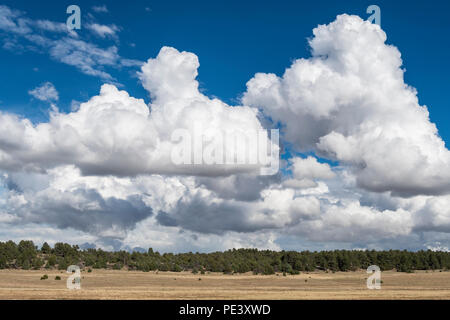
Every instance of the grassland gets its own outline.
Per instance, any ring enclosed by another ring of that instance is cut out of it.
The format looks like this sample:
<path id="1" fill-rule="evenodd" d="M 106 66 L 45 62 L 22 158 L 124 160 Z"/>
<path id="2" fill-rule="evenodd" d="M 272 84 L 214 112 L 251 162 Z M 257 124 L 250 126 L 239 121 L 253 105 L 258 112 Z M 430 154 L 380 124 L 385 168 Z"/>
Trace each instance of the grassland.
<path id="1" fill-rule="evenodd" d="M 91 273 L 82 272 L 82 290 L 67 290 L 66 285 L 67 274 L 56 270 L 50 271 L 0 270 L 0 299 L 450 299 L 450 272 L 418 272 L 412 273 L 382 272 L 382 290 L 367 290 L 366 285 L 367 274 L 363 271 L 357 272 L 338 272 L 334 273 L 314 272 L 286 276 L 278 275 L 265 276 L 248 274 L 234 275 L 227 275 L 212 273 L 202 275 L 189 273 L 124 271 L 116 270 L 95 270 Z M 49 275 L 47 280 L 39 280 L 43 274 Z M 55 280 L 55 276 L 60 276 L 62 280 Z"/>

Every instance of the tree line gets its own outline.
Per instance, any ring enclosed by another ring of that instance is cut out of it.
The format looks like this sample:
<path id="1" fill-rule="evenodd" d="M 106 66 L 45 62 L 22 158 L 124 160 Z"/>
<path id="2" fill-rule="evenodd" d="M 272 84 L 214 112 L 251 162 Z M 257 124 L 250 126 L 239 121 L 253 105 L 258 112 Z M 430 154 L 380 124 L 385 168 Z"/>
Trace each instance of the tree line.
<path id="1" fill-rule="evenodd" d="M 56 243 L 53 248 L 45 242 L 40 249 L 31 241 L 22 240 L 17 245 L 14 241 L 0 242 L 0 269 L 54 269 L 65 270 L 70 265 L 78 265 L 83 269 L 101 268 L 149 271 L 153 270 L 178 272 L 185 271 L 190 271 L 194 273 L 219 272 L 227 274 L 252 272 L 256 274 L 272 274 L 279 272 L 286 274 L 297 274 L 301 272 L 320 270 L 332 272 L 341 271 L 354 271 L 366 268 L 371 265 L 377 265 L 382 270 L 394 270 L 402 272 L 411 272 L 415 270 L 450 270 L 450 252 L 432 251 L 419 251 L 393 250 L 385 251 L 363 250 L 305 251 L 278 251 L 251 249 L 234 249 L 223 252 L 203 253 L 160 253 L 149 248 L 147 252 L 107 251 L 100 249 L 89 249 L 81 250 L 78 246 L 65 243 Z"/>

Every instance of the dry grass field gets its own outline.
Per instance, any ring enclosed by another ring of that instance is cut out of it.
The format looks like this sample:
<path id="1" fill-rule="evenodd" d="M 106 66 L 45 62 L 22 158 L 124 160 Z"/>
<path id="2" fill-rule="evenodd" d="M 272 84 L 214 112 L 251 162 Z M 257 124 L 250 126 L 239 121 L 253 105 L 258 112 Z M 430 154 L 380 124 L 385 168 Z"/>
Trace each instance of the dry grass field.
<path id="1" fill-rule="evenodd" d="M 116 271 L 112 270 L 94 270 L 90 273 L 82 272 L 82 290 L 67 290 L 66 285 L 67 274 L 60 271 L 44 271 L 0 270 L 0 299 L 450 299 L 450 272 L 420 272 L 410 273 L 382 272 L 382 290 L 367 290 L 366 285 L 367 274 L 363 271 L 330 273 L 316 272 L 284 277 L 280 275 L 265 276 L 248 274 L 240 275 L 207 274 L 203 275 L 196 275 L 189 273 Z M 49 279 L 39 280 L 44 273 L 48 275 Z M 62 278 L 58 281 L 54 279 L 58 275 Z"/>

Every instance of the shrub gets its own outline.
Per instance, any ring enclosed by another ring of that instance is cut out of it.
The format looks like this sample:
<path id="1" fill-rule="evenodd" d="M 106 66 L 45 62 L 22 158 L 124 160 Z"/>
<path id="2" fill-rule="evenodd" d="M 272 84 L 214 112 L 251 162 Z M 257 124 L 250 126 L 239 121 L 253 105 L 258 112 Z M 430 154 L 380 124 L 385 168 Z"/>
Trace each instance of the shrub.
<path id="1" fill-rule="evenodd" d="M 266 265 L 264 268 L 264 275 L 270 275 L 275 273 L 273 267 L 269 265 Z"/>
<path id="2" fill-rule="evenodd" d="M 173 265 L 171 271 L 174 272 L 181 272 L 182 270 L 182 269 L 178 264 L 174 264 L 176 265 Z"/>
<path id="3" fill-rule="evenodd" d="M 48 275 L 47 274 L 43 275 L 40 279 L 40 280 L 44 280 L 48 279 Z"/>
<path id="4" fill-rule="evenodd" d="M 60 276 L 56 276 L 55 279 L 56 280 L 61 280 L 61 277 Z"/>
<path id="5" fill-rule="evenodd" d="M 116 263 L 113 265 L 113 269 L 115 270 L 119 270 L 123 268 L 121 267 L 123 267 L 121 263 L 119 262 L 120 263 Z"/>

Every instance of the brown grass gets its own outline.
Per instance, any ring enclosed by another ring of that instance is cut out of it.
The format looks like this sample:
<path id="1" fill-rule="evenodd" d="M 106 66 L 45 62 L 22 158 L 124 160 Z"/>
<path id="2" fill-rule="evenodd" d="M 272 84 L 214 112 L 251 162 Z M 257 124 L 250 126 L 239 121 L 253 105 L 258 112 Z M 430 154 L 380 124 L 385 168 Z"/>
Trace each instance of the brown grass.
<path id="1" fill-rule="evenodd" d="M 121 271 L 113 270 L 95 270 L 91 273 L 82 272 L 82 290 L 67 290 L 66 285 L 67 273 L 59 271 L 44 271 L 0 270 L 0 299 L 450 299 L 450 272 L 418 272 L 412 273 L 382 272 L 382 290 L 367 290 L 366 285 L 367 274 L 363 271 L 330 273 L 318 272 L 284 276 L 280 275 L 267 276 L 246 274 L 240 275 L 207 274 L 203 275 L 194 275 L 189 273 Z M 50 277 L 46 280 L 39 280 L 44 273 Z M 61 276 L 61 280 L 54 280 L 57 275 Z"/>

